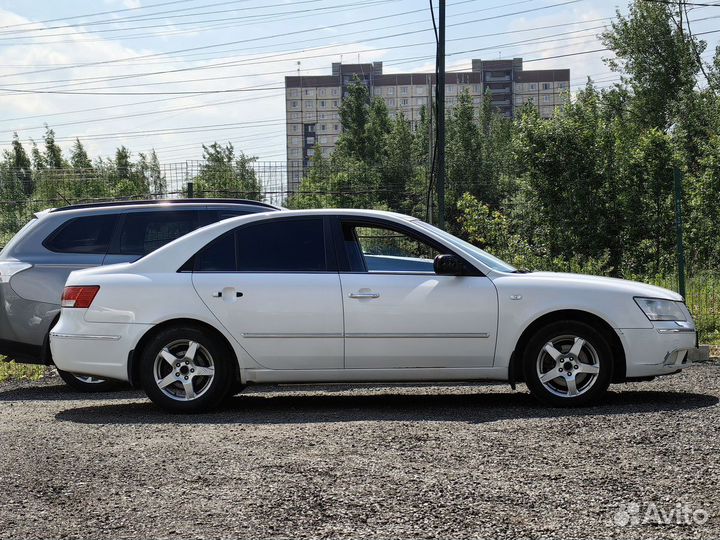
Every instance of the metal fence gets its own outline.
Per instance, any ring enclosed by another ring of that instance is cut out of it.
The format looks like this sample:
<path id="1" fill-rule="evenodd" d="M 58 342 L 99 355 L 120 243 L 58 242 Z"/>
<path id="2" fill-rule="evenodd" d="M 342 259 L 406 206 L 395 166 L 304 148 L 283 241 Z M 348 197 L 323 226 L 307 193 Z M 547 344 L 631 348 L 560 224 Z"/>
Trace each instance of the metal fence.
<path id="1" fill-rule="evenodd" d="M 112 164 L 98 166 L 91 169 L 58 169 L 34 171 L 0 169 L 0 246 L 4 245 L 37 211 L 76 203 L 118 200 L 190 198 L 248 198 L 284 206 L 304 196 L 303 205 L 323 206 L 323 198 L 331 196 L 336 206 L 362 208 L 378 198 L 395 202 L 391 208 L 425 219 L 428 214 L 427 184 L 422 182 L 412 187 L 395 185 L 391 182 L 368 183 L 365 170 L 332 171 L 333 182 L 318 189 L 305 185 L 299 190 L 300 182 L 308 171 L 301 168 L 288 167 L 286 162 L 251 162 L 211 165 L 200 160 L 158 165 L 154 167 L 134 164 L 125 171 Z M 687 276 L 686 297 L 688 304 L 704 333 L 720 334 L 720 272 L 704 270 Z M 641 279 L 678 291 L 677 275 L 671 274 L 663 277 L 645 277 Z"/>

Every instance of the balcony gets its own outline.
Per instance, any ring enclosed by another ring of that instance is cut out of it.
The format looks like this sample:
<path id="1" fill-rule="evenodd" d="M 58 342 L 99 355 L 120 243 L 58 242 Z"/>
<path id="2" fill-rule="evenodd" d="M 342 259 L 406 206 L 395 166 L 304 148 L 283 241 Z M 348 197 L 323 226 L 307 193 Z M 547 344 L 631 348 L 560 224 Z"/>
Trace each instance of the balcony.
<path id="1" fill-rule="evenodd" d="M 485 82 L 487 83 L 498 82 L 510 82 L 511 78 L 510 74 L 505 75 L 501 76 L 494 76 L 490 74 L 486 74 L 485 77 Z"/>

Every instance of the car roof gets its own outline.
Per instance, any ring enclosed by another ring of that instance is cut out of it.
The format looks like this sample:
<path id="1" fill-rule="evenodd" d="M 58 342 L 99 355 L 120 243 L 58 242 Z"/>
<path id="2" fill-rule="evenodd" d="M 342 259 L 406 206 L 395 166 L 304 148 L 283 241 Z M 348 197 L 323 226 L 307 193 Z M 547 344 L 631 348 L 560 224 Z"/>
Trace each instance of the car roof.
<path id="1" fill-rule="evenodd" d="M 234 205 L 253 206 L 281 211 L 281 207 L 267 203 L 253 200 L 240 199 L 194 198 L 192 199 L 162 199 L 140 200 L 111 201 L 84 203 L 49 209 L 39 213 L 56 213 L 69 211 L 88 210 L 100 210 L 104 208 L 121 209 L 124 207 L 136 209 L 145 207 L 148 208 L 180 205 L 181 206 L 230 206 Z"/>

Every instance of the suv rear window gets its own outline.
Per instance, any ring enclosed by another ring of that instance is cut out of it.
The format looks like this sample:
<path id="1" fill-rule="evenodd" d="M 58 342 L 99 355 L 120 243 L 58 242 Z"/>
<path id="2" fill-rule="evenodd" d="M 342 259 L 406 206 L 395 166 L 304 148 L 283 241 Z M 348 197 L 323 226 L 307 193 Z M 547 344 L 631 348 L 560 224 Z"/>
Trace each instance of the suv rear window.
<path id="1" fill-rule="evenodd" d="M 102 254 L 106 253 L 114 231 L 117 215 L 98 215 L 72 219 L 63 224 L 46 238 L 43 244 L 46 248 L 54 252 L 69 253 Z"/>

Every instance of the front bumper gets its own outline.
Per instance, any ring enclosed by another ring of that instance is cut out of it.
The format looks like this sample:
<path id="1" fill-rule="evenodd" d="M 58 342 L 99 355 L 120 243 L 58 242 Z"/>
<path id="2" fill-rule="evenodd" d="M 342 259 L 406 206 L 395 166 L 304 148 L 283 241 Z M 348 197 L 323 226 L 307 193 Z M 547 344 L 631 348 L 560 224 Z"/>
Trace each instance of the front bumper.
<path id="1" fill-rule="evenodd" d="M 144 324 L 112 323 L 93 323 L 85 321 L 81 309 L 73 310 L 65 309 L 57 325 L 50 331 L 50 345 L 55 365 L 60 369 L 73 373 L 117 380 L 128 381 L 128 372 L 127 367 L 129 352 L 135 348 L 140 339 L 152 326 Z"/>
<path id="2" fill-rule="evenodd" d="M 693 361 L 700 359 L 702 355 L 697 345 L 697 332 L 692 328 L 677 329 L 660 327 L 645 329 L 627 329 L 617 330 L 624 347 L 626 355 L 626 374 L 628 378 L 656 376 L 674 373 L 691 365 Z"/>

